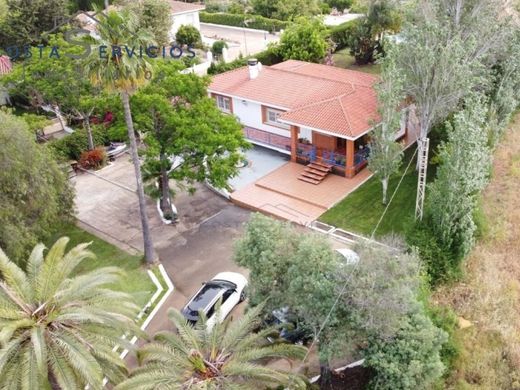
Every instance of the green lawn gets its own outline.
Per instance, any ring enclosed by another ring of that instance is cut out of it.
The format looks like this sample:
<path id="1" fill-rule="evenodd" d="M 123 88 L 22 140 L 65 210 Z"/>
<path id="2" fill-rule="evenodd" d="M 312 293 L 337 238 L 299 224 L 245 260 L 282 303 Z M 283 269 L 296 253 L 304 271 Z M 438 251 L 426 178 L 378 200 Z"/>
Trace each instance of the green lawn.
<path id="1" fill-rule="evenodd" d="M 350 231 L 366 235 L 370 235 L 378 222 L 385 208 L 382 203 L 382 190 L 380 181 L 373 177 L 358 189 L 320 217 L 320 221 Z M 414 218 L 417 183 L 417 173 L 415 169 L 415 158 L 404 179 L 376 233 L 380 237 L 393 232 L 400 234 L 406 232 L 407 228 L 414 223 Z M 416 148 L 412 147 L 405 152 L 405 157 L 400 172 L 392 177 L 389 184 L 388 199 L 391 197 Z M 435 175 L 434 166 L 430 166 L 428 173 L 429 180 L 433 179 Z"/>
<path id="2" fill-rule="evenodd" d="M 88 242 L 92 242 L 89 248 L 96 256 L 96 258 L 84 260 L 77 269 L 77 273 L 80 273 L 102 267 L 111 266 L 117 266 L 125 270 L 126 274 L 124 280 L 115 286 L 118 290 L 127 292 L 133 295 L 140 307 L 144 306 L 149 300 L 156 290 L 156 287 L 147 274 L 146 270 L 142 264 L 142 256 L 133 256 L 106 242 L 94 236 L 74 225 L 65 225 L 52 237 L 45 243 L 49 248 L 60 236 L 66 236 L 70 238 L 68 249 L 80 243 Z"/>
<path id="3" fill-rule="evenodd" d="M 353 70 L 355 70 L 378 75 L 381 73 L 380 65 L 376 64 L 365 65 L 361 66 L 356 65 L 354 57 L 350 53 L 350 48 L 344 48 L 346 49 L 338 50 L 333 56 L 335 66 Z"/>

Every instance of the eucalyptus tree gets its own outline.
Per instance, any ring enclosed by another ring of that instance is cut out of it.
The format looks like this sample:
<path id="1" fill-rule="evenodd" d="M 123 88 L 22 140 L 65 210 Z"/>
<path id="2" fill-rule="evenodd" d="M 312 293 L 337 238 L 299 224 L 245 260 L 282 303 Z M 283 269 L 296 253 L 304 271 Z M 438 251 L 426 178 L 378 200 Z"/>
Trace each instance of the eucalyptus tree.
<path id="1" fill-rule="evenodd" d="M 398 171 L 402 161 L 402 146 L 395 141 L 396 130 L 400 125 L 400 109 L 404 100 L 403 87 L 403 80 L 397 67 L 394 56 L 390 55 L 381 61 L 382 68 L 381 81 L 376 87 L 379 105 L 379 111 L 381 118 L 381 123 L 377 126 L 371 134 L 370 153 L 368 160 L 369 167 L 376 177 L 381 181 L 383 194 L 382 199 L 383 204 L 387 205 L 387 193 L 389 180 L 392 175 Z M 391 52 L 393 48 L 389 47 L 386 52 Z"/>
<path id="2" fill-rule="evenodd" d="M 155 340 L 138 351 L 138 356 L 141 366 L 134 371 L 129 379 L 116 387 L 117 390 L 151 390 L 160 388 L 193 390 L 197 389 L 218 390 L 253 390 L 263 388 L 290 385 L 290 389 L 303 389 L 307 388 L 305 379 L 301 376 L 259 363 L 275 359 L 286 359 L 290 361 L 303 358 L 306 353 L 306 348 L 298 345 L 279 343 L 271 344 L 266 341 L 266 337 L 274 332 L 272 327 L 255 332 L 261 322 L 259 315 L 263 306 L 260 305 L 248 311 L 241 319 L 234 321 L 229 318 L 221 323 L 217 323 L 208 331 L 207 326 L 207 319 L 202 312 L 201 319 L 194 327 L 175 309 L 170 309 L 168 315 L 177 332 L 163 331 L 155 335 Z"/>
<path id="3" fill-rule="evenodd" d="M 95 256 L 87 249 L 90 244 L 81 244 L 66 252 L 68 238 L 64 237 L 56 242 L 44 256 L 45 248 L 43 244 L 36 245 L 27 261 L 25 269 L 18 267 L 0 250 L 0 308 L 0 387 L 7 389 L 22 389 L 37 390 L 49 387 L 54 390 L 82 389 L 87 386 L 92 389 L 102 389 L 105 376 L 111 383 L 118 384 L 126 375 L 126 367 L 116 348 L 125 344 L 121 337 L 127 332 L 140 332 L 134 321 L 138 309 L 130 295 L 113 290 L 111 286 L 120 280 L 122 271 L 116 267 L 100 268 L 87 273 L 75 274 L 76 270 L 81 263 Z"/>
<path id="4" fill-rule="evenodd" d="M 147 82 L 147 77 L 151 74 L 152 69 L 145 56 L 141 56 L 130 50 L 124 50 L 125 47 L 147 47 L 153 42 L 147 32 L 138 29 L 139 25 L 136 15 L 129 10 L 125 9 L 119 12 L 113 10 L 106 13 L 99 13 L 98 33 L 100 37 L 98 44 L 100 49 L 107 48 L 106 55 L 91 56 L 85 65 L 92 84 L 102 86 L 110 92 L 116 92 L 120 94 L 130 143 L 130 150 L 135 172 L 140 215 L 144 245 L 145 260 L 149 263 L 155 261 L 156 257 L 154 250 L 146 207 L 146 203 L 135 132 L 130 103 L 130 97 L 136 90 Z"/>

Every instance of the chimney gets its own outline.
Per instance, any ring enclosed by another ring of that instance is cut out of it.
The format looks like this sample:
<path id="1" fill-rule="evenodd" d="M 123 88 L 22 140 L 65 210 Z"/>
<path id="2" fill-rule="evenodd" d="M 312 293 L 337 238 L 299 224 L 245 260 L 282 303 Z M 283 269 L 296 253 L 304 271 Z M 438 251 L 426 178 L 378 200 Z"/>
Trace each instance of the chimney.
<path id="1" fill-rule="evenodd" d="M 253 80 L 257 78 L 259 74 L 259 72 L 261 68 L 259 65 L 260 65 L 257 59 L 249 59 L 248 61 L 249 75 L 251 80 Z"/>

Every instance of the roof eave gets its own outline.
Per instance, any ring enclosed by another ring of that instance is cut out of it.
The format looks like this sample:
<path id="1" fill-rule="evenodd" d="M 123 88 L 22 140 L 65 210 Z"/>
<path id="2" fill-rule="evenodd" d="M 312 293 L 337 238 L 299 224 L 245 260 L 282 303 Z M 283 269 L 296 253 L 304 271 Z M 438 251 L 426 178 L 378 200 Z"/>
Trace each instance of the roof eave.
<path id="1" fill-rule="evenodd" d="M 375 126 L 369 128 L 365 131 L 356 136 L 349 136 L 341 134 L 336 133 L 332 131 L 325 130 L 317 128 L 300 123 L 281 118 L 277 119 L 283 123 L 290 125 L 301 127 L 302 127 L 328 135 L 338 137 L 349 140 L 354 141 L 367 134 L 373 130 Z"/>

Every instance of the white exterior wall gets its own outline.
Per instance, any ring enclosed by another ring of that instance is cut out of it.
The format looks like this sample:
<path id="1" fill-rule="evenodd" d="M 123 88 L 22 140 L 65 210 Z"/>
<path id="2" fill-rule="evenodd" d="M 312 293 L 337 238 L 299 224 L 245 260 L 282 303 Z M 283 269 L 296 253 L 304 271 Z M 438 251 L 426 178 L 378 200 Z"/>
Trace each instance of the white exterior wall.
<path id="1" fill-rule="evenodd" d="M 173 17 L 172 28 L 170 32 L 171 37 L 174 38 L 177 31 L 183 25 L 191 25 L 195 27 L 200 31 L 200 24 L 199 11 L 192 11 L 194 12 L 189 12 L 181 14 L 174 15 Z"/>
<path id="2" fill-rule="evenodd" d="M 241 123 L 245 126 L 265 131 L 287 137 L 291 138 L 290 130 L 287 130 L 262 123 L 262 112 L 261 105 L 247 100 L 243 104 L 243 99 L 233 98 L 233 112 L 239 119 Z"/>

